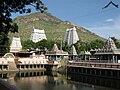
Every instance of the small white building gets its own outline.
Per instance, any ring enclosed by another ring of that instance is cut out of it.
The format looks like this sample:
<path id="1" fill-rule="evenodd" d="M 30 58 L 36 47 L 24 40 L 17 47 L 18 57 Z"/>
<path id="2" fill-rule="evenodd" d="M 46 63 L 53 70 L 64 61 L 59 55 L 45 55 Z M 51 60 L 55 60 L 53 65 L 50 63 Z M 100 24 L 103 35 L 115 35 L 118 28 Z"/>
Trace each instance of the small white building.
<path id="1" fill-rule="evenodd" d="M 32 35 L 31 33 L 30 40 L 31 40 L 36 43 L 36 42 L 40 41 L 44 39 L 47 39 L 45 33 L 45 31 L 43 30 L 41 30 L 33 28 Z"/>

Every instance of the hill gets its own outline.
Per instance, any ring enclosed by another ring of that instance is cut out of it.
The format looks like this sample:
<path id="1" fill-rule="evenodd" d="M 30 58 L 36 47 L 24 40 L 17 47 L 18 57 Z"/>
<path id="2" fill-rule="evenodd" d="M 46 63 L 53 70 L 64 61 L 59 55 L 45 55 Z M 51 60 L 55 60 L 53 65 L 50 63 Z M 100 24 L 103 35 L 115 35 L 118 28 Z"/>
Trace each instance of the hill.
<path id="1" fill-rule="evenodd" d="M 67 21 L 63 21 L 53 16 L 49 13 L 45 12 L 46 13 L 41 13 L 37 12 L 29 15 L 24 16 L 20 16 L 14 19 L 14 21 L 18 24 L 19 28 L 19 35 L 20 36 L 22 40 L 26 40 L 29 39 L 33 28 L 34 26 L 37 29 L 44 29 L 48 40 L 61 40 L 61 36 L 63 38 L 65 34 L 67 28 L 70 28 L 76 26 L 79 38 L 81 41 L 86 42 L 92 41 L 98 39 L 99 39 L 103 40 L 104 39 L 94 33 L 90 32 L 90 31 L 85 29 L 85 28 L 78 26 L 72 23 Z M 10 37 L 14 36 L 12 35 L 16 36 L 18 35 L 18 34 L 10 34 Z"/>

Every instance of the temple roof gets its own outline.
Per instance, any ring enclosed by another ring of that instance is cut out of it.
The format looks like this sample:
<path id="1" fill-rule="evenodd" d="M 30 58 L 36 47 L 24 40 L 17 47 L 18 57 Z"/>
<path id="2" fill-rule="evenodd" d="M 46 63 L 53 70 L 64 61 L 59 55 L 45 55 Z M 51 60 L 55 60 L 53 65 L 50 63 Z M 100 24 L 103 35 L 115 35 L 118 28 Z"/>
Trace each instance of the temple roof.
<path id="1" fill-rule="evenodd" d="M 113 40 L 109 37 L 107 41 L 105 43 L 103 48 L 106 49 L 117 49 L 117 48 Z"/>
<path id="2" fill-rule="evenodd" d="M 54 52 L 60 51 L 58 48 L 57 44 L 54 44 L 54 45 L 51 51 L 56 51 Z"/>
<path id="3" fill-rule="evenodd" d="M 71 55 L 77 55 L 76 49 L 75 49 L 74 45 L 72 45 L 71 50 Z"/>
<path id="4" fill-rule="evenodd" d="M 64 50 L 59 50 L 57 44 L 54 44 L 54 45 L 51 51 L 47 51 L 46 54 L 47 55 L 68 55 L 68 52 L 62 51 Z"/>
<path id="5" fill-rule="evenodd" d="M 92 54 L 88 51 L 83 51 L 79 54 L 82 55 L 90 55 Z"/>

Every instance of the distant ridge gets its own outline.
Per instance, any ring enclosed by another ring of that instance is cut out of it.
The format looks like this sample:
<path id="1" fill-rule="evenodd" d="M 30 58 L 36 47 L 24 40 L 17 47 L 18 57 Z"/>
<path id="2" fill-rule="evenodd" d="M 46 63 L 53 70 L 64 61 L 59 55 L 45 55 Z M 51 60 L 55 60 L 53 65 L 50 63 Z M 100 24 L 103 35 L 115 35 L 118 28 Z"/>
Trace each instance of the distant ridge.
<path id="1" fill-rule="evenodd" d="M 19 36 L 21 37 L 21 40 L 28 40 L 30 37 L 33 27 L 35 27 L 37 29 L 44 29 L 48 40 L 54 40 L 56 41 L 61 40 L 61 36 L 63 40 L 63 38 L 64 36 L 67 28 L 70 28 L 75 26 L 77 28 L 77 32 L 80 40 L 84 42 L 87 42 L 92 41 L 98 39 L 104 40 L 102 39 L 104 38 L 102 38 L 94 33 L 93 33 L 86 29 L 71 22 L 67 21 L 63 21 L 53 16 L 49 13 L 46 12 L 44 13 L 37 12 L 29 15 L 24 16 L 20 16 L 14 19 L 14 21 L 18 24 L 19 28 Z M 10 33 L 10 37 L 11 37 L 14 35 Z M 18 34 L 13 34 L 17 36 Z"/>

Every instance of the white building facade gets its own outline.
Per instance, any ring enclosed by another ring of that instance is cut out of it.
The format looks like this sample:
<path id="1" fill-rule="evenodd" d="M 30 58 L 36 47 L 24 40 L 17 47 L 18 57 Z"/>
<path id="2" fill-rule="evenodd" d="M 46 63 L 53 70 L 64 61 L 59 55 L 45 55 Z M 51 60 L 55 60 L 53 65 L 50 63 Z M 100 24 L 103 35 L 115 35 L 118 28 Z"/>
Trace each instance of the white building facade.
<path id="1" fill-rule="evenodd" d="M 37 42 L 42 40 L 45 39 L 47 40 L 45 33 L 45 31 L 43 30 L 41 30 L 33 28 L 33 29 L 30 39 L 31 40 L 36 43 Z"/>

